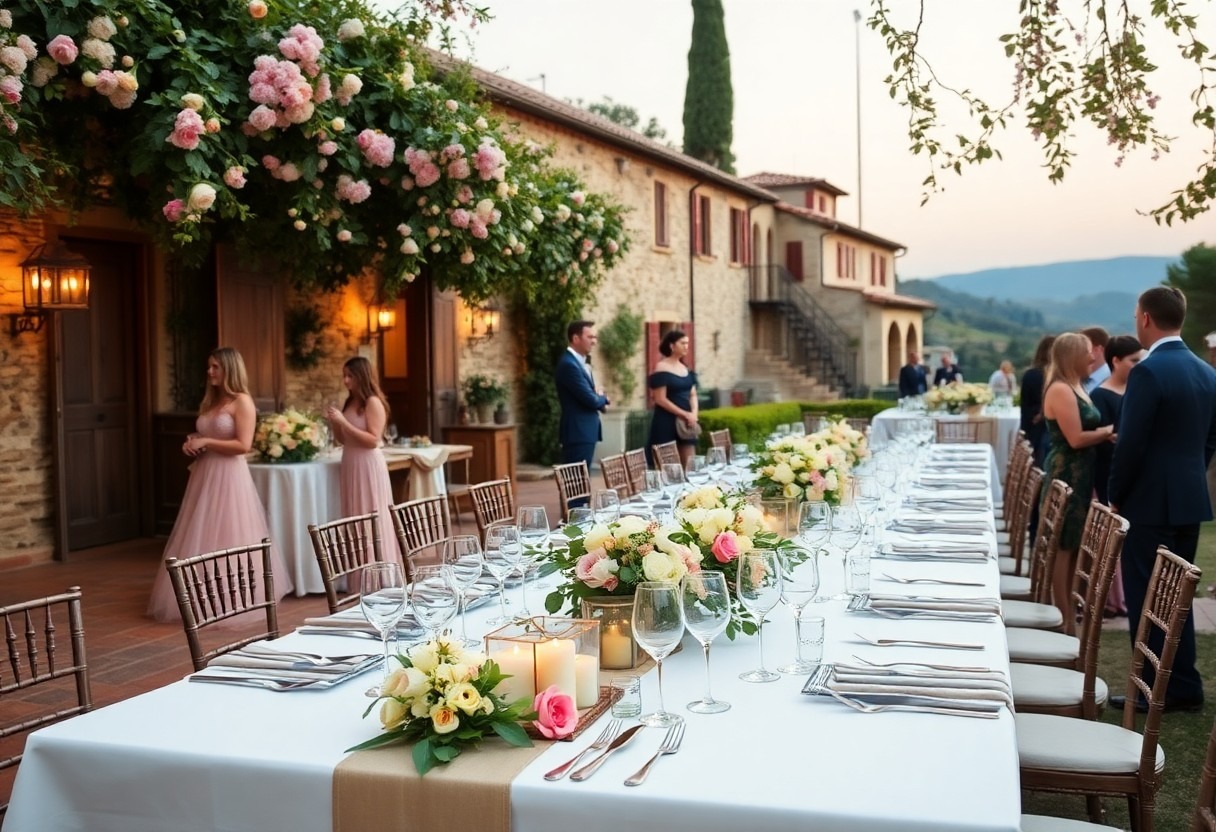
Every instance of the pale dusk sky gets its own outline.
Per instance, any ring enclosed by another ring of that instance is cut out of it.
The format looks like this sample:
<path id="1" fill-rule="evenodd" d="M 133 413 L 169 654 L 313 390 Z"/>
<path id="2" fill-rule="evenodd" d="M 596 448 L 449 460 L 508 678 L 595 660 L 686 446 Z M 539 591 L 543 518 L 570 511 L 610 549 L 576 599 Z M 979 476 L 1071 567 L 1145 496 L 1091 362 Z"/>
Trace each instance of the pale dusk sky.
<path id="1" fill-rule="evenodd" d="M 1168 38 L 1150 25 L 1149 45 L 1160 68 L 1149 84 L 1163 99 L 1156 112 L 1166 133 L 1179 137 L 1172 152 L 1154 163 L 1146 151 L 1129 156 L 1119 168 L 1103 134 L 1085 125 L 1077 129 L 1077 156 L 1062 185 L 1048 183 L 1039 148 L 1020 127 L 997 139 L 1005 160 L 938 178 L 946 189 L 919 206 L 928 162 L 907 152 L 906 113 L 890 98 L 883 82 L 891 62 L 879 35 L 865 27 L 866 0 L 724 0 L 734 88 L 734 151 L 739 175 L 765 171 L 821 176 L 849 192 L 837 209 L 842 221 L 858 221 L 854 8 L 861 10 L 863 227 L 909 247 L 897 268 L 901 277 L 923 277 L 995 267 L 1140 254 L 1174 255 L 1197 242 L 1216 244 L 1216 211 L 1170 229 L 1136 213 L 1163 203 L 1202 159 L 1203 136 L 1190 126 L 1189 96 L 1198 74 L 1178 61 Z M 692 16 L 690 0 L 485 0 L 496 19 L 470 33 L 471 45 L 457 52 L 485 69 L 540 88 L 542 73 L 549 95 L 592 102 L 606 95 L 637 108 L 644 120 L 654 115 L 679 145 Z M 996 38 L 1016 28 L 1016 0 L 929 0 L 921 42 L 944 81 L 988 95 L 989 103 L 1004 103 L 1011 89 L 1012 71 Z M 1216 43 L 1216 4 L 1195 4 L 1207 44 Z M 916 4 L 902 0 L 892 5 L 912 13 Z M 1147 16 L 1147 0 L 1133 0 L 1133 4 Z M 1078 0 L 1064 0 L 1065 7 L 1080 7 Z"/>

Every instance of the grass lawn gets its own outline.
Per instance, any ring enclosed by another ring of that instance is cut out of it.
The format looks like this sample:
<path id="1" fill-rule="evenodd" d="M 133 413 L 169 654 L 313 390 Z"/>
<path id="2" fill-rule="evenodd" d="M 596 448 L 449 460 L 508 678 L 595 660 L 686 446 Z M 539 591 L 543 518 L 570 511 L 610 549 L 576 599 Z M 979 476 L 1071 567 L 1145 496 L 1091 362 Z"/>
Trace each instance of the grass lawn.
<path id="1" fill-rule="evenodd" d="M 1157 797 L 1155 828 L 1160 832 L 1185 832 L 1190 829 L 1207 742 L 1216 714 L 1216 633 L 1198 633 L 1197 638 L 1198 665 L 1205 682 L 1205 707 L 1202 713 L 1171 713 L 1164 717 L 1160 741 L 1167 754 L 1162 787 Z M 1129 635 L 1123 631 L 1105 630 L 1102 637 L 1099 674 L 1108 682 L 1113 694 L 1125 694 L 1126 676 L 1131 655 Z M 1084 798 L 1079 796 L 1040 794 L 1025 792 L 1023 805 L 1026 813 L 1086 819 Z M 1196 561 L 1204 573 L 1198 593 L 1206 596 L 1208 584 L 1216 583 L 1216 523 L 1207 523 L 1202 530 Z M 1104 799 L 1108 824 L 1124 829 L 1130 829 L 1126 800 Z M 1102 719 L 1118 724 L 1122 713 L 1108 709 Z"/>

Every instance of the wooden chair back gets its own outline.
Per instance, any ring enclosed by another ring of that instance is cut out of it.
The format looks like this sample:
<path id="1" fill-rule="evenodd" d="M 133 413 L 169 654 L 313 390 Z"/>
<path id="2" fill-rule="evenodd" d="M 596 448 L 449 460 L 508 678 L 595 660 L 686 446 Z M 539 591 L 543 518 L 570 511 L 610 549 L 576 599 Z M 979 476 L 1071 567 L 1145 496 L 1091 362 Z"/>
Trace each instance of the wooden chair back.
<path id="1" fill-rule="evenodd" d="M 487 528 L 500 521 L 508 519 L 514 520 L 515 514 L 515 502 L 512 485 L 509 478 L 484 482 L 469 487 L 468 493 L 471 500 L 479 533 L 484 544 Z"/>
<path id="2" fill-rule="evenodd" d="M 1095 696 L 1099 647 L 1106 601 L 1129 526 L 1128 521 L 1097 501 L 1091 501 L 1078 551 L 1077 561 L 1070 592 L 1072 607 L 1062 613 L 1066 616 L 1079 612 L 1081 616 L 1079 635 L 1079 668 L 1084 675 L 1081 706 L 1081 717 L 1087 719 L 1097 719 L 1098 713 Z"/>
<path id="3" fill-rule="evenodd" d="M 571 506 L 573 502 L 590 498 L 591 491 L 589 471 L 585 462 L 580 462 L 564 464 L 554 466 L 555 479 L 558 489 L 563 521 L 568 519 Z"/>
<path id="4" fill-rule="evenodd" d="M 1008 494 L 1013 493 L 1017 486 L 1017 476 L 1023 476 L 1028 467 L 1028 463 L 1033 464 L 1033 454 L 1028 441 L 1020 440 L 1013 444 L 1007 463 L 1005 479 L 1003 483 L 1003 492 L 1008 500 Z"/>
<path id="5" fill-rule="evenodd" d="M 370 562 L 384 562 L 383 543 L 380 538 L 379 513 L 370 513 L 341 519 L 320 525 L 311 524 L 307 527 L 320 570 L 331 615 L 359 600 L 358 579 L 347 580 L 345 593 L 339 590 L 340 579 L 358 572 Z"/>
<path id="6" fill-rule="evenodd" d="M 682 465 L 676 440 L 670 442 L 652 445 L 652 451 L 655 467 L 661 471 L 663 465 L 670 464 Z"/>
<path id="7" fill-rule="evenodd" d="M 415 566 L 442 563 L 443 544 L 452 536 L 452 529 L 447 498 L 444 494 L 394 505 L 390 509 L 399 542 L 405 561 L 407 580 L 411 580 Z"/>
<path id="8" fill-rule="evenodd" d="M 724 450 L 729 454 L 731 445 L 733 444 L 729 428 L 709 432 L 709 441 L 711 447 L 720 448 Z"/>
<path id="9" fill-rule="evenodd" d="M 803 423 L 806 434 L 812 433 L 820 429 L 820 424 L 821 420 L 830 420 L 831 414 L 827 411 L 802 411 L 802 418 Z"/>
<path id="10" fill-rule="evenodd" d="M 1031 600 L 1045 604 L 1052 604 L 1052 577 L 1067 507 L 1067 503 L 1073 492 L 1072 488 L 1060 479 L 1055 479 L 1050 483 L 1041 512 L 1031 552 Z M 1066 619 L 1068 612 L 1062 611 Z"/>
<path id="11" fill-rule="evenodd" d="M 185 559 L 169 558 L 165 563 L 175 592 L 195 671 L 203 670 L 211 659 L 256 641 L 278 638 L 277 599 L 274 590 L 270 541 L 267 537 L 260 543 L 211 552 Z M 265 631 L 208 649 L 203 646 L 200 631 L 241 614 L 264 610 Z M 258 585 L 259 572 L 262 578 L 261 591 Z"/>
<path id="12" fill-rule="evenodd" d="M 601 458 L 600 467 L 606 488 L 616 490 L 622 502 L 628 500 L 633 494 L 632 484 L 624 454 L 619 454 Z"/>
<path id="13" fill-rule="evenodd" d="M 628 471 L 632 493 L 636 494 L 641 492 L 644 488 L 645 482 L 645 473 L 648 468 L 644 448 L 626 451 L 625 460 Z"/>
<path id="14" fill-rule="evenodd" d="M 8 695 L 69 677 L 74 677 L 77 705 L 32 717 L 7 708 L 7 715 L 0 723 L 0 741 L 23 734 L 92 709 L 92 703 L 85 646 L 80 587 L 71 587 L 64 593 L 38 599 L 14 603 L 0 608 L 0 620 L 3 624 L 3 636 L 7 646 L 7 662 L 0 662 L 0 702 Z M 0 757 L 0 771 L 17 766 L 23 757 L 20 752 L 8 757 Z M 60 649 L 59 636 L 66 635 L 70 652 Z M 8 802 L 0 804 L 0 819 L 4 816 Z"/>
<path id="15" fill-rule="evenodd" d="M 1023 458 L 1019 457 L 1009 478 L 1009 490 L 1005 491 L 1006 527 L 1009 537 L 1010 554 L 1015 560 L 1015 574 L 1020 575 L 1026 551 L 1026 539 L 1029 529 L 1029 522 L 1033 507 L 1039 499 L 1043 471 L 1033 467 L 1033 460 L 1029 455 Z"/>
<path id="16" fill-rule="evenodd" d="M 844 420 L 848 426 L 866 435 L 870 429 L 872 420 L 870 418 L 854 417 L 849 417 Z"/>
<path id="17" fill-rule="evenodd" d="M 974 417 L 960 420 L 954 419 L 938 419 L 934 421 L 936 439 L 936 443 L 973 444 L 985 443 L 995 446 L 996 432 L 996 419 L 992 417 Z"/>

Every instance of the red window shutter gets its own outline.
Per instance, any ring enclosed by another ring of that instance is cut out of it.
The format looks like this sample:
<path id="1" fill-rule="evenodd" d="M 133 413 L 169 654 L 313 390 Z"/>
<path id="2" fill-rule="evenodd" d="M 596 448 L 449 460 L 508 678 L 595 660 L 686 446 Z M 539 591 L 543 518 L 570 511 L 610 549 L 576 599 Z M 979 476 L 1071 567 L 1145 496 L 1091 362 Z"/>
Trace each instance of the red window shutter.
<path id="1" fill-rule="evenodd" d="M 805 207 L 811 210 L 815 210 L 815 193 L 813 190 L 809 190 L 804 193 L 805 199 Z"/>
<path id="2" fill-rule="evenodd" d="M 645 377 L 642 382 L 646 392 L 646 404 L 647 408 L 653 407 L 653 396 L 649 386 L 649 376 L 655 371 L 655 366 L 660 358 L 659 347 L 662 337 L 660 330 L 660 324 L 656 322 L 646 322 L 645 327 Z"/>
<path id="3" fill-rule="evenodd" d="M 711 201 L 707 195 L 700 197 L 700 222 L 701 244 L 700 253 L 707 255 L 712 255 L 712 238 L 711 234 L 712 228 Z"/>
<path id="4" fill-rule="evenodd" d="M 691 246 L 694 254 L 699 254 L 703 253 L 701 242 L 701 201 L 695 194 L 690 197 L 691 201 L 690 208 L 692 216 Z"/>
<path id="5" fill-rule="evenodd" d="M 689 337 L 689 351 L 683 360 L 690 370 L 695 370 L 696 365 L 695 361 L 696 347 L 695 327 L 694 322 L 689 321 L 679 324 L 679 328 Z"/>
<path id="6" fill-rule="evenodd" d="M 839 278 L 843 278 L 845 274 L 844 269 L 843 248 L 842 244 L 838 242 L 836 245 L 836 254 L 837 276 Z"/>
<path id="7" fill-rule="evenodd" d="M 799 282 L 803 281 L 804 275 L 802 249 L 802 243 L 799 241 L 790 241 L 786 243 L 786 260 L 787 268 L 794 279 Z"/>

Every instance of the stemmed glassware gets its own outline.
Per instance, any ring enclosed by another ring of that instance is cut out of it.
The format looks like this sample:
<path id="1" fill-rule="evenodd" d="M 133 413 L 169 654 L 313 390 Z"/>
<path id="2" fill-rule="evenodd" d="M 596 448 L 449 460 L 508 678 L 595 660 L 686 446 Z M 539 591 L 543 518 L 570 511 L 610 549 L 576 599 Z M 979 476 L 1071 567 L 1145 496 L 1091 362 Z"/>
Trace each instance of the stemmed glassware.
<path id="1" fill-rule="evenodd" d="M 685 628 L 680 586 L 674 583 L 658 582 L 641 582 L 636 586 L 632 618 L 632 630 L 635 641 L 656 661 L 659 687 L 659 711 L 638 718 L 642 723 L 654 727 L 669 727 L 684 721 L 681 716 L 666 711 L 663 700 L 663 661 L 679 644 Z"/>
<path id="2" fill-rule="evenodd" d="M 855 506 L 843 505 L 835 508 L 832 513 L 831 528 L 831 540 L 833 545 L 841 551 L 843 580 L 841 592 L 831 596 L 831 600 L 846 600 L 851 597 L 847 590 L 849 582 L 849 557 L 852 550 L 860 542 L 864 528 L 861 518 Z"/>
<path id="3" fill-rule="evenodd" d="M 748 444 L 736 443 L 731 446 L 730 461 L 731 466 L 736 470 L 739 476 L 744 476 L 750 467 L 751 457 Z"/>
<path id="4" fill-rule="evenodd" d="M 461 641 L 465 647 L 477 646 L 480 642 L 467 636 L 467 593 L 482 575 L 484 567 L 484 559 L 479 539 L 473 535 L 458 535 L 447 540 L 444 545 L 443 560 L 444 566 L 449 569 L 450 578 L 460 592 Z"/>
<path id="5" fill-rule="evenodd" d="M 797 674 L 810 672 L 816 667 L 817 663 L 804 660 L 802 652 L 803 639 L 802 628 L 802 615 L 805 608 L 814 600 L 819 588 L 820 580 L 817 558 L 812 551 L 803 563 L 791 568 L 788 562 L 782 561 L 781 601 L 793 610 L 795 621 L 796 649 L 794 662 L 777 668 L 781 673 Z"/>
<path id="6" fill-rule="evenodd" d="M 595 522 L 595 512 L 589 507 L 579 507 L 571 508 L 566 525 L 577 527 L 581 533 L 587 533 Z"/>
<path id="7" fill-rule="evenodd" d="M 816 558 L 826 549 L 832 535 L 832 507 L 825 501 L 806 501 L 801 504 L 797 537 Z M 816 603 L 825 602 L 831 599 L 824 597 L 814 599 Z"/>
<path id="8" fill-rule="evenodd" d="M 712 697 L 709 658 L 710 643 L 728 626 L 731 610 L 725 575 L 715 570 L 686 574 L 681 581 L 681 597 L 686 628 L 701 643 L 704 652 L 706 672 L 706 682 L 705 697 L 686 705 L 691 712 L 705 714 L 720 713 L 730 709 L 730 703 L 716 700 Z"/>
<path id="9" fill-rule="evenodd" d="M 693 455 L 689 460 L 686 466 L 685 473 L 686 478 L 689 483 L 695 485 L 703 485 L 709 482 L 710 476 L 709 472 L 706 466 L 706 457 L 702 455 Z"/>
<path id="10" fill-rule="evenodd" d="M 527 572 L 541 557 L 550 535 L 550 528 L 546 510 L 542 505 L 520 506 L 517 512 L 517 517 L 521 546 L 520 569 L 524 579 L 521 584 L 522 614 L 526 617 L 531 615 L 527 602 L 526 590 Z"/>
<path id="11" fill-rule="evenodd" d="M 398 429 L 395 423 L 390 422 L 386 427 L 385 433 L 390 445 L 395 445 L 399 434 Z"/>
<path id="12" fill-rule="evenodd" d="M 506 578 L 518 568 L 518 558 L 511 559 L 504 550 L 504 544 L 517 550 L 521 548 L 518 543 L 518 527 L 510 524 L 489 526 L 486 530 L 486 538 L 484 556 L 485 567 L 496 580 L 498 584 L 498 593 L 500 601 L 500 615 L 487 621 L 487 625 L 502 625 L 512 620 L 508 612 L 509 603 L 506 597 L 505 586 Z"/>
<path id="13" fill-rule="evenodd" d="M 648 506 L 652 515 L 654 514 L 658 503 L 662 500 L 664 492 L 664 483 L 662 471 L 645 470 L 643 486 L 639 496 Z"/>
<path id="14" fill-rule="evenodd" d="M 410 604 L 415 616 L 419 622 L 428 632 L 428 640 L 434 640 L 450 620 L 455 616 L 460 604 L 460 592 L 451 580 L 448 570 L 440 565 L 433 564 L 417 567 L 413 571 L 413 581 L 410 587 Z"/>
<path id="15" fill-rule="evenodd" d="M 503 557 L 521 576 L 521 613 L 525 618 L 530 615 L 528 608 L 526 591 L 527 571 L 530 565 L 530 559 L 526 556 L 519 526 L 510 524 L 503 524 L 492 528 L 500 530 L 499 549 Z"/>
<path id="16" fill-rule="evenodd" d="M 592 496 L 592 509 L 596 524 L 606 524 L 611 523 L 619 519 L 621 506 L 618 492 L 614 489 L 602 489 L 594 492 Z"/>
<path id="17" fill-rule="evenodd" d="M 779 602 L 782 592 L 782 576 L 777 553 L 772 550 L 754 550 L 739 557 L 737 577 L 737 596 L 740 603 L 752 614 L 756 621 L 760 660 L 760 668 L 740 674 L 739 679 L 749 682 L 771 682 L 780 678 L 779 674 L 765 669 L 762 637 L 764 618 Z"/>
<path id="18" fill-rule="evenodd" d="M 672 513 L 674 513 L 678 496 L 686 481 L 684 468 L 681 464 L 675 463 L 662 464 L 661 469 L 665 495 L 670 503 Z"/>
<path id="19" fill-rule="evenodd" d="M 712 447 L 707 450 L 705 458 L 706 462 L 706 467 L 712 480 L 718 480 L 722 478 L 727 466 L 727 452 L 725 448 L 719 447 Z"/>
<path id="20" fill-rule="evenodd" d="M 383 684 L 387 680 L 390 670 L 389 637 L 405 614 L 405 584 L 400 564 L 392 562 L 368 564 L 361 572 L 360 605 L 366 620 L 380 633 L 383 647 L 383 675 L 381 685 L 370 688 L 365 694 L 370 697 L 379 697 Z"/>

